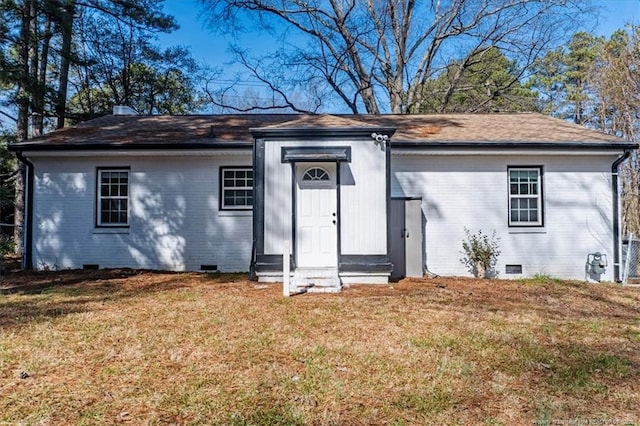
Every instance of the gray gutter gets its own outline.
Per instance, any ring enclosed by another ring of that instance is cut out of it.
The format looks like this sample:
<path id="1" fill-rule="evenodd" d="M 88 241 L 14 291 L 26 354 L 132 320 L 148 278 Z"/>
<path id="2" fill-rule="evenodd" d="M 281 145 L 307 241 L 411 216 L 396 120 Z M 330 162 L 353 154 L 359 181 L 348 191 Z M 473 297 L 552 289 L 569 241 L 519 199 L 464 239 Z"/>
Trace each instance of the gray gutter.
<path id="1" fill-rule="evenodd" d="M 214 150 L 235 149 L 252 149 L 252 142 L 198 142 L 176 143 L 127 143 L 109 142 L 93 143 L 89 142 L 85 143 L 45 143 L 39 144 L 31 142 L 32 143 L 14 143 L 8 145 L 8 149 L 12 151 L 89 151 L 106 150 L 143 150 L 147 149 L 152 150 L 159 150 L 210 149 Z"/>
<path id="2" fill-rule="evenodd" d="M 472 142 L 468 141 L 405 141 L 391 140 L 391 147 L 394 149 L 416 149 L 420 148 L 425 149 L 474 149 L 478 148 L 491 149 L 520 149 L 524 150 L 533 148 L 538 149 L 563 149 L 572 148 L 617 150 L 634 149 L 638 149 L 638 144 L 630 142 L 603 142 L 595 141 L 573 142 L 537 142 L 495 141 L 497 142 L 479 141 Z"/>
<path id="3" fill-rule="evenodd" d="M 613 253 L 614 257 L 613 265 L 614 271 L 613 273 L 615 282 L 621 282 L 620 273 L 620 234 L 619 192 L 619 177 L 618 168 L 620 164 L 630 157 L 631 151 L 626 149 L 624 153 L 613 162 L 611 168 L 612 177 L 611 182 L 612 187 L 613 219 L 613 229 L 614 249 Z"/>

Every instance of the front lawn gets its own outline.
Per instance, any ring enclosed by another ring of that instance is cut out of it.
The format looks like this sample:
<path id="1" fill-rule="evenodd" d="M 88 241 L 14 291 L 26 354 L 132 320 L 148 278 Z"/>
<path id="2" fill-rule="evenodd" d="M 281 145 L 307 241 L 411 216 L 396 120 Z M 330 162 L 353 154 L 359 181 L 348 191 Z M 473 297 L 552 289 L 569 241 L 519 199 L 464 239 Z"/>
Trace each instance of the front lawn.
<path id="1" fill-rule="evenodd" d="M 340 294 L 282 297 L 281 286 L 250 283 L 242 275 L 209 275 L 119 271 L 70 271 L 42 274 L 14 273 L 0 280 L 0 424 L 101 424 L 105 423 L 156 424 L 305 424 L 334 425 L 381 424 L 589 424 L 639 424 L 640 416 L 640 289 L 607 284 L 565 283 L 551 280 L 511 281 L 442 278 L 404 281 L 386 286 L 353 286 Z"/>

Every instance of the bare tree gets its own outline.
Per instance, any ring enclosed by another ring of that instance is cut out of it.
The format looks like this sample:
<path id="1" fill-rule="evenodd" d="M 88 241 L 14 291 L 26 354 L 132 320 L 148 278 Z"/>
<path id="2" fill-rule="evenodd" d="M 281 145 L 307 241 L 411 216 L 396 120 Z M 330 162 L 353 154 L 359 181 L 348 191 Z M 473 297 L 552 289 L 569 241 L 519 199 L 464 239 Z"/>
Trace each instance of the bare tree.
<path id="1" fill-rule="evenodd" d="M 217 110 L 223 113 L 230 110 L 235 112 L 270 111 L 308 113 L 316 113 L 322 106 L 322 100 L 324 96 L 320 93 L 321 88 L 309 81 L 305 86 L 306 91 L 304 95 L 292 89 L 292 93 L 285 92 L 282 77 L 270 72 L 270 68 L 264 69 L 260 64 L 252 65 L 243 52 L 237 48 L 236 53 L 241 64 L 247 69 L 251 71 L 254 80 L 249 82 L 243 81 L 244 75 L 238 75 L 234 78 L 221 80 L 222 70 L 209 70 L 203 79 L 203 91 L 207 102 Z"/>
<path id="2" fill-rule="evenodd" d="M 591 71 L 590 79 L 596 90 L 594 122 L 603 130 L 631 141 L 640 142 L 640 75 L 638 71 L 640 67 L 640 26 L 630 26 L 625 30 L 617 30 L 607 42 L 603 44 L 599 57 Z M 622 202 L 623 233 L 633 232 L 636 236 L 640 235 L 640 157 L 636 150 L 622 168 L 623 187 Z"/>
<path id="3" fill-rule="evenodd" d="M 596 91 L 595 101 L 596 105 L 597 123 L 601 129 L 628 139 L 637 141 L 640 137 L 640 75 L 638 71 L 640 67 L 640 26 L 631 26 L 626 30 L 617 30 L 608 41 L 601 46 L 601 51 L 591 70 L 589 78 Z"/>
<path id="4" fill-rule="evenodd" d="M 475 52 L 496 46 L 524 70 L 557 38 L 563 36 L 571 24 L 571 19 L 587 12 L 585 1 L 572 0 L 451 0 L 445 1 L 379 0 L 202 0 L 212 24 L 224 30 L 242 31 L 243 26 L 256 25 L 282 40 L 282 47 L 275 53 L 249 60 L 243 51 L 236 50 L 250 74 L 259 79 L 268 81 L 272 90 L 287 104 L 285 94 L 308 85 L 323 84 L 355 114 L 363 110 L 369 113 L 408 113 L 420 111 L 427 95 L 421 87 L 444 70 L 451 61 L 457 61 L 459 77 L 444 94 L 441 103 L 447 102 Z"/>

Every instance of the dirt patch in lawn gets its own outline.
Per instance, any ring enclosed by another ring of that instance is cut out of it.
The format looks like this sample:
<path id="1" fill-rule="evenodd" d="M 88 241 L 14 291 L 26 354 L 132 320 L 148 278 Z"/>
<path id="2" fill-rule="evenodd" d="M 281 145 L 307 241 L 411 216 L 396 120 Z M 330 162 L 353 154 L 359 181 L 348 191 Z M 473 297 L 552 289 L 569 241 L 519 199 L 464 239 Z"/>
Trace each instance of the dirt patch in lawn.
<path id="1" fill-rule="evenodd" d="M 640 291 L 611 284 L 591 284 L 553 280 L 508 281 L 455 278 L 407 279 L 388 285 L 354 285 L 337 294 L 309 294 L 283 299 L 281 286 L 252 283 L 242 274 L 178 274 L 128 270 L 98 270 L 37 273 L 9 273 L 0 282 L 0 362 L 0 423 L 319 424 L 555 424 L 611 422 L 634 424 L 640 422 Z"/>

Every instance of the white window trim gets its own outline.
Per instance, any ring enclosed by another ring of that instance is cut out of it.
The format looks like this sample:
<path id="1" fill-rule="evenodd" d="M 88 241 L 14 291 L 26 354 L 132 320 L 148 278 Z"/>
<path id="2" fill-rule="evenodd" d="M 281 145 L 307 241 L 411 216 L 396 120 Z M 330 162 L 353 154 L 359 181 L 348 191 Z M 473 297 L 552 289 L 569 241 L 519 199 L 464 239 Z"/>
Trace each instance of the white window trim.
<path id="1" fill-rule="evenodd" d="M 238 187 L 225 187 L 224 182 L 224 172 L 229 170 L 238 171 L 251 171 L 253 174 L 253 168 L 250 166 L 221 166 L 219 174 L 220 183 L 219 186 L 220 190 L 219 199 L 219 210 L 227 212 L 236 211 L 250 211 L 253 209 L 253 205 L 249 206 L 243 205 L 235 205 L 227 206 L 225 203 L 225 190 L 249 190 L 253 191 L 253 186 L 249 187 L 248 186 Z M 254 176 L 252 174 L 252 180 L 255 186 Z M 253 202 L 255 202 L 254 198 Z"/>
<path id="2" fill-rule="evenodd" d="M 543 186 L 543 166 L 508 166 L 507 171 L 507 183 L 508 205 L 507 215 L 509 227 L 516 228 L 539 228 L 544 227 L 544 206 L 543 199 L 544 195 Z M 534 196 L 530 195 L 524 196 L 511 194 L 511 171 L 533 171 L 537 172 L 537 183 L 538 193 Z M 532 221 L 528 222 L 514 221 L 511 220 L 511 210 L 512 200 L 516 198 L 535 198 L 537 199 L 538 220 L 534 222 Z"/>
<path id="3" fill-rule="evenodd" d="M 115 168 L 106 167 L 97 169 L 96 190 L 96 228 L 124 228 L 129 227 L 130 217 L 130 169 L 126 168 Z M 112 172 L 127 173 L 127 197 L 122 196 L 112 197 L 114 196 L 103 197 L 101 188 L 102 174 L 105 172 Z M 126 223 L 102 223 L 102 216 L 101 201 L 104 199 L 127 199 L 127 208 Z"/>

